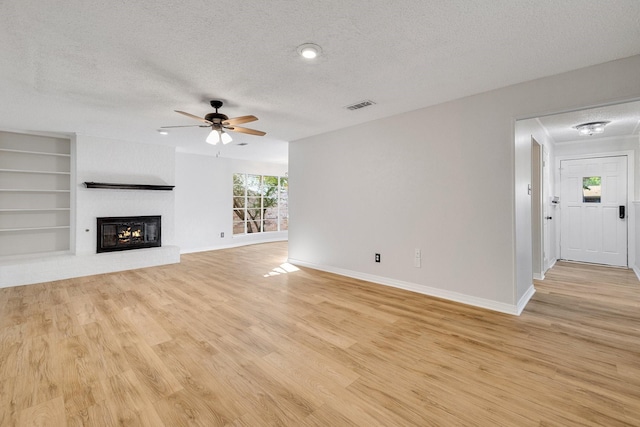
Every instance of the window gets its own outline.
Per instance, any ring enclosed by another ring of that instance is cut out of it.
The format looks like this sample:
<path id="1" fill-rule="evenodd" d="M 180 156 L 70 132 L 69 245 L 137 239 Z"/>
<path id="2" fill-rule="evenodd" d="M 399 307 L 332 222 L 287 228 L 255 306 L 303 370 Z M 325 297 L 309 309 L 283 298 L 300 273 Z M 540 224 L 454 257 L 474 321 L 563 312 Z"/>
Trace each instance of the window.
<path id="1" fill-rule="evenodd" d="M 583 177 L 583 203 L 601 203 L 601 176 L 592 176 L 590 177 Z"/>
<path id="2" fill-rule="evenodd" d="M 267 232 L 283 231 L 288 229 L 288 178 L 284 177 L 243 174 L 236 173 L 233 177 L 233 235 Z"/>

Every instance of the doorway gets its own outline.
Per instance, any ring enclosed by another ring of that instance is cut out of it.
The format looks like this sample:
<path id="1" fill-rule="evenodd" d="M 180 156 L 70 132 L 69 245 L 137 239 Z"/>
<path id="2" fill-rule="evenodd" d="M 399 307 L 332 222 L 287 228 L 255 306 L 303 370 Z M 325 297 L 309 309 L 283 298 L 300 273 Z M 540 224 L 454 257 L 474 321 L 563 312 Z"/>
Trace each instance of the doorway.
<path id="1" fill-rule="evenodd" d="M 544 280 L 545 264 L 545 241 L 549 239 L 544 226 L 545 221 L 544 210 L 544 200 L 545 194 L 544 190 L 543 169 L 544 160 L 543 155 L 544 147 L 532 135 L 531 140 L 531 198 L 532 252 L 532 263 L 533 279 Z"/>
<path id="2" fill-rule="evenodd" d="M 621 156 L 594 157 L 560 160 L 560 208 L 561 214 L 560 259 L 624 267 L 628 267 L 628 224 L 627 155 Z"/>

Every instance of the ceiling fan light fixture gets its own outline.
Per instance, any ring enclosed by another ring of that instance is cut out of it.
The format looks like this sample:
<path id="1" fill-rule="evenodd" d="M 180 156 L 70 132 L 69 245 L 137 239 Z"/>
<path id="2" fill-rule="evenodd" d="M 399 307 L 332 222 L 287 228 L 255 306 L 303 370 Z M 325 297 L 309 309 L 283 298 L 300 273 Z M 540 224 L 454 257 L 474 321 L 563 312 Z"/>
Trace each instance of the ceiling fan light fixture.
<path id="1" fill-rule="evenodd" d="M 228 133 L 224 132 L 221 132 L 221 139 L 222 143 L 226 145 L 227 144 L 233 141 L 231 137 Z"/>
<path id="2" fill-rule="evenodd" d="M 297 49 L 298 53 L 305 59 L 310 60 L 317 58 L 321 54 L 322 50 L 318 45 L 311 43 L 307 43 L 300 45 Z"/>
<path id="3" fill-rule="evenodd" d="M 177 127 L 202 127 L 212 129 L 205 140 L 210 145 L 215 145 L 220 142 L 227 144 L 234 141 L 228 132 L 235 132 L 258 136 L 265 136 L 265 132 L 253 129 L 237 126 L 239 124 L 250 123 L 259 119 L 252 115 L 247 115 L 238 117 L 230 118 L 226 115 L 218 112 L 218 109 L 222 107 L 223 102 L 219 100 L 211 100 L 210 104 L 215 109 L 215 113 L 210 113 L 202 117 L 193 114 L 178 110 L 173 111 L 196 120 L 205 124 L 181 126 L 167 126 L 172 128 Z M 164 130 L 164 127 L 157 131 Z"/>
<path id="4" fill-rule="evenodd" d="M 598 122 L 592 122 L 580 124 L 573 127 L 578 131 L 579 135 L 584 136 L 603 133 L 606 125 L 610 123 L 609 121 L 602 121 Z"/>
<path id="5" fill-rule="evenodd" d="M 215 145 L 221 141 L 220 132 L 214 129 L 210 133 L 206 139 L 206 142 L 210 144 Z"/>

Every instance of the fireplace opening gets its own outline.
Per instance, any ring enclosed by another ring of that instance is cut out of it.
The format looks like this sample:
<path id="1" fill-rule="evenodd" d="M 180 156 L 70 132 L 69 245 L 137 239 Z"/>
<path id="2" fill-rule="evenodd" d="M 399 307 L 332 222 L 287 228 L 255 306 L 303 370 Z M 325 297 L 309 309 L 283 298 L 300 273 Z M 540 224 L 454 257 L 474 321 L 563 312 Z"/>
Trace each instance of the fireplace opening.
<path id="1" fill-rule="evenodd" d="M 97 253 L 106 252 L 128 250 L 161 246 L 161 216 L 138 216 L 136 217 L 107 217 L 97 218 Z"/>

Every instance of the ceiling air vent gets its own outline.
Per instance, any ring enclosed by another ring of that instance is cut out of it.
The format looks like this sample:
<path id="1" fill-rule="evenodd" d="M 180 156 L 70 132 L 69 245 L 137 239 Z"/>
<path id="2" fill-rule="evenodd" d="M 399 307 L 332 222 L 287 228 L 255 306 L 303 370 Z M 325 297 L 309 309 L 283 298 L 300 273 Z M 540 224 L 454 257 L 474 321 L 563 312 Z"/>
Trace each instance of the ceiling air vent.
<path id="1" fill-rule="evenodd" d="M 370 100 L 366 100 L 358 103 L 347 106 L 345 108 L 349 110 L 356 110 L 373 105 L 376 103 Z"/>

